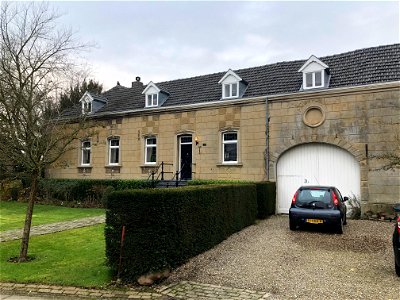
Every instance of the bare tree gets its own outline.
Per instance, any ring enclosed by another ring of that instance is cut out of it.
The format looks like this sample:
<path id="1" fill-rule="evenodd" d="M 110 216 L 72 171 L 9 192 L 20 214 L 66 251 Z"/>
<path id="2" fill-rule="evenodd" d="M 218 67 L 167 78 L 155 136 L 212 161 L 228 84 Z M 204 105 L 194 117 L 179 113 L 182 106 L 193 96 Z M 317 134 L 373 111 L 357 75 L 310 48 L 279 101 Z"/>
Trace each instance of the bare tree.
<path id="1" fill-rule="evenodd" d="M 73 31 L 57 28 L 57 21 L 59 17 L 46 3 L 10 3 L 4 2 L 1 5 L 0 20 L 0 160 L 4 166 L 21 165 L 30 176 L 31 180 L 31 186 L 19 258 L 21 262 L 27 260 L 28 247 L 33 209 L 37 195 L 38 181 L 44 169 L 54 162 L 64 153 L 72 147 L 72 143 L 85 128 L 87 124 L 83 118 L 78 120 L 64 119 L 59 115 L 54 97 L 65 81 L 68 74 L 78 68 L 73 57 L 88 47 L 75 41 Z"/>

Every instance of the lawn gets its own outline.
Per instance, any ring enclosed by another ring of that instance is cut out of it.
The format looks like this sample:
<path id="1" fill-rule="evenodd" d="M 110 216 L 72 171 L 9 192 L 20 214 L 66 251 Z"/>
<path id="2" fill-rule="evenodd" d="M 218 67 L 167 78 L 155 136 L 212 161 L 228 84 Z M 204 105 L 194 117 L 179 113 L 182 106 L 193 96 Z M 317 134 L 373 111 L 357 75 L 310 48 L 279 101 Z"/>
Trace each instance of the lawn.
<path id="1" fill-rule="evenodd" d="M 0 281 L 7 282 L 56 284 L 61 285 L 67 285 L 87 287 L 102 287 L 111 281 L 108 267 L 105 264 L 105 255 L 104 224 L 93 226 L 46 235 L 32 237 L 29 246 L 29 256 L 33 256 L 35 259 L 29 262 L 23 263 L 12 263 L 6 261 L 11 257 L 19 255 L 20 240 L 0 243 Z"/>
<path id="2" fill-rule="evenodd" d="M 32 226 L 64 221 L 74 220 L 76 219 L 100 215 L 104 214 L 104 209 L 92 208 L 70 208 L 59 206 L 35 204 L 33 212 Z M 14 202 L 0 201 L 0 231 L 23 228 L 27 205 L 26 203 Z"/>

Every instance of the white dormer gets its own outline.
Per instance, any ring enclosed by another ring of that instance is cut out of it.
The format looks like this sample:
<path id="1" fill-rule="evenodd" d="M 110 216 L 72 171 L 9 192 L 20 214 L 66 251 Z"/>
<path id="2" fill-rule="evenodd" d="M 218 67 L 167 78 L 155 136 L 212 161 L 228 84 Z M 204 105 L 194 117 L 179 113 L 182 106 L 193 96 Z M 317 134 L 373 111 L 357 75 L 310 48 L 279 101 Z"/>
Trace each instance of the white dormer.
<path id="1" fill-rule="evenodd" d="M 243 79 L 230 69 L 227 72 L 221 79 L 218 83 L 223 85 L 222 86 L 222 99 L 225 99 L 238 98 L 240 94 L 240 88 L 239 88 L 241 80 Z"/>
<path id="2" fill-rule="evenodd" d="M 145 94 L 145 107 L 157 107 L 159 104 L 159 95 L 161 90 L 152 82 L 150 82 L 146 87 L 142 93 L 143 94 Z"/>
<path id="3" fill-rule="evenodd" d="M 93 98 L 90 94 L 89 92 L 85 92 L 85 93 L 81 98 L 79 101 L 81 102 L 82 108 L 82 114 L 88 114 L 92 113 L 92 106 Z"/>
<path id="4" fill-rule="evenodd" d="M 303 82 L 302 86 L 303 90 L 318 88 L 327 87 L 329 82 L 329 67 L 315 56 L 313 54 L 302 67 L 297 71 L 303 73 Z"/>

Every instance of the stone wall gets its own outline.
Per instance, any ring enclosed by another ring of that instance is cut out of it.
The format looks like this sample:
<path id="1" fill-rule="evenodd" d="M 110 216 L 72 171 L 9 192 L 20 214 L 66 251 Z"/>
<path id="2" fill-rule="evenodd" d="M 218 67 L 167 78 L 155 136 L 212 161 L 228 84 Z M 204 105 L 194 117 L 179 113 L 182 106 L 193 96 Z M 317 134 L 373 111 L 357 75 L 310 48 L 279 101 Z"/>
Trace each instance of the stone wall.
<path id="1" fill-rule="evenodd" d="M 165 169 L 173 172 L 178 169 L 178 136 L 182 134 L 193 134 L 193 179 L 234 179 L 259 181 L 268 179 L 274 181 L 276 174 L 276 165 L 280 156 L 290 148 L 306 143 L 325 143 L 335 145 L 351 153 L 360 164 L 361 198 L 364 212 L 390 210 L 391 205 L 400 201 L 400 170 L 380 170 L 385 161 L 372 158 L 388 152 L 400 155 L 400 95 L 398 83 L 365 87 L 358 87 L 346 89 L 308 92 L 284 96 L 269 97 L 268 113 L 270 118 L 269 127 L 269 178 L 266 177 L 264 154 L 266 148 L 265 125 L 266 119 L 265 98 L 247 99 L 199 107 L 164 110 L 145 115 L 127 115 L 101 122 L 96 135 L 92 137 L 92 168 L 79 168 L 80 143 L 76 141 L 76 148 L 65 155 L 47 172 L 51 178 L 113 178 L 130 179 L 147 178 L 151 169 L 144 164 L 145 136 L 153 135 L 157 136 L 157 163 L 165 162 L 173 164 Z M 228 166 L 221 163 L 222 157 L 221 132 L 227 129 L 238 129 L 239 164 Z M 112 136 L 120 136 L 121 165 L 118 169 L 107 167 L 108 148 L 106 139 Z M 194 144 L 194 137 L 198 137 L 199 145 Z"/>
<path id="2" fill-rule="evenodd" d="M 337 92 L 337 91 L 280 97 L 271 97 L 269 109 L 270 119 L 270 169 L 271 179 L 275 181 L 276 164 L 280 156 L 286 151 L 293 147 L 306 143 L 325 143 L 335 145 L 351 153 L 359 163 L 361 172 L 361 197 L 363 213 L 369 210 L 376 211 L 392 211 L 392 204 L 400 202 L 400 170 L 380 170 L 386 161 L 373 158 L 386 153 L 393 153 L 400 155 L 400 94 L 398 84 L 374 89 L 362 89 Z M 320 113 L 315 113 L 314 108 L 320 111 Z M 311 113 L 307 115 L 311 108 Z"/>

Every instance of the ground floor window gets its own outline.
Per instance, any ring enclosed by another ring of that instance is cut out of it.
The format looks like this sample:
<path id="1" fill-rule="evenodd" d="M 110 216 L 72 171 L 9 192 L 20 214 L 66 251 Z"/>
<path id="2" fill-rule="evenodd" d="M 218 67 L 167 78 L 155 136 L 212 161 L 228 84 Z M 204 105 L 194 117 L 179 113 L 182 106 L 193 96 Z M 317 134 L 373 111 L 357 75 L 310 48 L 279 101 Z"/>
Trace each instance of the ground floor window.
<path id="1" fill-rule="evenodd" d="M 145 163 L 148 164 L 156 164 L 157 159 L 156 158 L 157 146 L 157 142 L 156 137 L 149 137 L 145 139 Z"/>
<path id="2" fill-rule="evenodd" d="M 120 142 L 119 138 L 110 138 L 109 141 L 109 164 L 111 165 L 115 165 L 119 164 L 120 160 Z"/>
<path id="3" fill-rule="evenodd" d="M 238 161 L 238 138 L 237 140 L 238 135 L 236 131 L 228 131 L 230 132 L 226 132 L 222 133 L 222 155 L 223 155 L 222 159 L 223 163 L 237 163 Z"/>
<path id="4" fill-rule="evenodd" d="M 83 141 L 81 144 L 81 165 L 90 165 L 91 161 L 91 141 Z"/>

